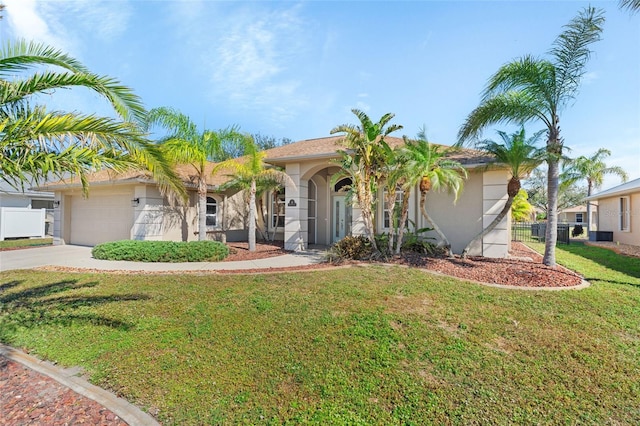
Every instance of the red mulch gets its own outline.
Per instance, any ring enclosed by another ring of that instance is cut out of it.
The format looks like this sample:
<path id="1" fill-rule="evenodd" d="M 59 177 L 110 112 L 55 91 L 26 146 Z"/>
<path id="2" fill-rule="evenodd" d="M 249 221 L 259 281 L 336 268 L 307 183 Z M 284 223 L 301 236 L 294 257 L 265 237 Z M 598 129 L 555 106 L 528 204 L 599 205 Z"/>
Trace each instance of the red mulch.
<path id="1" fill-rule="evenodd" d="M 113 413 L 94 401 L 76 393 L 55 381 L 20 364 L 0 355 L 0 425 L 73 425 L 78 424 L 127 426 L 127 424 Z"/>
<path id="2" fill-rule="evenodd" d="M 283 255 L 289 253 L 288 251 L 284 250 L 284 242 L 276 242 L 260 243 L 256 244 L 256 251 L 250 252 L 248 248 L 248 243 L 244 242 L 228 242 L 227 245 L 230 249 L 230 255 L 224 260 L 225 262 L 232 261 L 254 260 Z"/>

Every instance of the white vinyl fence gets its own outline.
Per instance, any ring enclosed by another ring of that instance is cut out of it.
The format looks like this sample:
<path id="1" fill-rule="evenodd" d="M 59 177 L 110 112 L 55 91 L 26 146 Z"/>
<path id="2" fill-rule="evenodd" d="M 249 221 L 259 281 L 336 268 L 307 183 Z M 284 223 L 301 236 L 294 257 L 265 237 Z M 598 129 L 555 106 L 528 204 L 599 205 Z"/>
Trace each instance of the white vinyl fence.
<path id="1" fill-rule="evenodd" d="M 36 237 L 45 238 L 45 227 L 46 209 L 37 209 L 10 207 L 0 207 L 0 241 L 10 238 L 23 238 Z"/>

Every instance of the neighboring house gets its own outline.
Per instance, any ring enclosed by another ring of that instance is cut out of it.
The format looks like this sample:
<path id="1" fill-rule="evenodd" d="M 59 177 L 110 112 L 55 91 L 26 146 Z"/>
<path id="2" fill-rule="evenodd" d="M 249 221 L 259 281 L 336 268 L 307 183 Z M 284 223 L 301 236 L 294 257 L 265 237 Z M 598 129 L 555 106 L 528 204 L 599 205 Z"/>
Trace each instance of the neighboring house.
<path id="1" fill-rule="evenodd" d="M 587 229 L 593 229 L 597 221 L 597 203 L 591 202 L 592 206 L 590 226 L 587 226 L 587 206 L 585 205 L 575 206 L 558 211 L 558 223 L 567 223 L 573 226 L 578 225 L 583 225 Z"/>
<path id="2" fill-rule="evenodd" d="M 15 188 L 6 182 L 0 180 L 0 207 L 14 207 L 36 209 L 46 209 L 46 214 L 45 227 L 47 235 L 52 235 L 53 229 L 54 193 L 50 192 L 35 191 L 30 189 L 21 190 Z"/>
<path id="3" fill-rule="evenodd" d="M 611 232 L 613 235 L 613 241 L 619 242 L 625 244 L 640 246 L 640 178 L 622 184 L 588 197 L 587 200 L 598 202 L 598 231 Z"/>
<path id="4" fill-rule="evenodd" d="M 123 239 L 160 239 L 171 240 L 194 239 L 197 228 L 197 202 L 195 187 L 183 214 L 179 207 L 172 207 L 159 192 L 154 182 L 144 173 L 131 173 L 114 176 L 105 171 L 90 176 L 90 197 L 84 200 L 79 182 L 58 182 L 45 185 L 40 188 L 55 192 L 56 200 L 61 200 L 60 207 L 56 209 L 55 235 L 67 243 L 91 245 L 104 241 Z M 267 194 L 262 201 L 266 207 L 268 232 L 276 234 L 276 240 L 284 241 L 285 249 L 297 251 L 306 249 L 310 245 L 329 245 L 350 234 L 363 234 L 364 228 L 357 206 L 348 205 L 345 188 L 351 182 L 344 180 L 332 183 L 332 178 L 340 169 L 333 160 L 339 158 L 336 151 L 343 148 L 339 143 L 341 136 L 300 141 L 266 151 L 265 162 L 282 167 L 291 178 L 296 187 L 289 185 L 279 195 Z M 461 162 L 470 173 L 462 195 L 455 205 L 453 195 L 443 192 L 430 192 L 427 197 L 427 209 L 451 242 L 453 251 L 460 253 L 469 241 L 500 212 L 507 198 L 508 171 L 496 168 L 487 171 L 485 167 L 491 159 L 478 150 L 461 149 L 450 157 Z M 216 225 L 211 227 L 212 233 L 225 232 L 229 241 L 246 239 L 245 221 L 247 207 L 242 193 L 219 192 L 218 187 L 228 179 L 223 172 L 209 179 L 210 198 L 215 202 Z M 491 257 L 507 256 L 510 243 L 509 221 L 508 217 L 477 246 L 469 254 Z M 410 221 L 418 228 L 427 227 L 419 211 L 419 190 L 412 192 L 410 203 Z M 384 213 L 383 202 L 378 202 L 376 216 L 378 233 L 388 231 L 388 216 Z M 392 147 L 404 143 L 401 138 L 385 138 Z M 178 173 L 188 182 L 188 167 L 180 167 Z M 382 200 L 382 188 L 378 199 Z"/>

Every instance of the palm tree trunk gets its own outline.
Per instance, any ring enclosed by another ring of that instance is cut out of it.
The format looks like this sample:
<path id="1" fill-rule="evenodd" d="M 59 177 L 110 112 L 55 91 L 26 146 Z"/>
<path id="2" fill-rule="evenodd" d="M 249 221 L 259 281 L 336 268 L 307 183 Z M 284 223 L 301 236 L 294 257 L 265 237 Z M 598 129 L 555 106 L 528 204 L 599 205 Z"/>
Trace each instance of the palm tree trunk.
<path id="1" fill-rule="evenodd" d="M 252 252 L 256 251 L 256 182 L 254 178 L 251 182 L 250 192 L 249 209 L 249 222 L 248 239 L 249 251 Z"/>
<path id="2" fill-rule="evenodd" d="M 257 211 L 256 220 L 257 232 L 260 233 L 261 237 L 265 242 L 269 240 L 268 236 L 268 232 L 266 228 L 265 214 L 264 209 L 263 201 L 261 197 L 257 197 L 257 193 L 256 195 L 257 199 L 256 204 L 257 202 Z"/>
<path id="3" fill-rule="evenodd" d="M 591 230 L 591 201 L 587 201 L 587 207 L 586 205 L 587 211 L 586 213 L 587 217 L 587 239 L 589 235 L 589 231 Z M 588 181 L 587 195 L 589 198 L 592 194 L 592 188 L 593 184 L 590 178 Z"/>
<path id="4" fill-rule="evenodd" d="M 421 192 L 420 205 L 421 212 L 423 216 L 431 226 L 441 239 L 441 242 L 447 250 L 449 256 L 453 256 L 450 243 L 444 234 L 435 222 L 431 218 L 427 213 L 425 207 L 426 202 L 426 198 L 427 192 Z"/>
<path id="5" fill-rule="evenodd" d="M 515 198 L 514 196 L 509 196 L 502 210 L 487 227 L 472 239 L 465 248 L 462 253 L 462 258 L 466 258 L 471 247 L 479 241 L 480 241 L 498 225 L 506 216 L 510 210 L 512 205 Z"/>
<path id="6" fill-rule="evenodd" d="M 275 224 L 272 224 L 272 228 L 271 241 L 275 241 L 275 238 L 280 216 L 279 214 L 278 197 L 278 191 L 274 189 L 272 197 L 274 201 L 275 217 Z"/>
<path id="7" fill-rule="evenodd" d="M 391 192 L 388 188 L 384 202 L 389 215 L 389 222 L 388 245 L 388 251 L 389 255 L 393 254 L 394 248 L 394 228 L 393 219 L 395 210 L 396 200 L 396 191 Z"/>
<path id="8" fill-rule="evenodd" d="M 370 195 L 370 191 L 365 188 L 365 184 L 361 183 L 359 185 L 360 196 L 359 197 L 361 201 L 360 206 L 363 220 L 367 234 L 367 236 L 372 246 L 372 248 L 376 253 L 378 250 L 377 245 L 375 239 L 375 230 L 373 222 L 372 207 L 372 200 Z"/>
<path id="9" fill-rule="evenodd" d="M 400 254 L 406 222 L 408 217 L 409 203 L 410 190 L 403 190 L 403 197 L 401 211 L 400 222 L 398 226 L 398 233 L 395 253 Z"/>
<path id="10" fill-rule="evenodd" d="M 198 181 L 198 240 L 203 241 L 207 239 L 206 230 L 207 230 L 206 223 L 206 209 L 207 187 L 206 182 L 203 178 Z"/>
<path id="11" fill-rule="evenodd" d="M 558 159 L 554 158 L 554 154 L 551 154 L 548 160 L 548 188 L 547 186 L 548 200 L 547 223 L 545 238 L 545 252 L 543 258 L 543 264 L 552 267 L 556 266 L 555 252 L 555 248 L 557 240 L 557 225 L 558 221 L 557 212 L 558 198 L 559 176 L 559 163 Z"/>

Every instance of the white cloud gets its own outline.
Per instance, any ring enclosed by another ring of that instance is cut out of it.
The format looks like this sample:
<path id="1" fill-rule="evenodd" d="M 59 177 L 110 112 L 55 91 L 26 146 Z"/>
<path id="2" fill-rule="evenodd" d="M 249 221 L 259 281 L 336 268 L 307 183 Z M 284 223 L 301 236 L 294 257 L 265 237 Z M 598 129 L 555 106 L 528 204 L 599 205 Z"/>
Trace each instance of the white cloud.
<path id="1" fill-rule="evenodd" d="M 310 100 L 301 92 L 301 77 L 291 69 L 291 65 L 298 62 L 306 53 L 304 30 L 305 23 L 300 15 L 300 6 L 295 4 L 274 8 L 272 3 L 265 4 L 255 3 L 217 3 L 197 1 L 193 2 L 180 2 L 171 6 L 175 14 L 172 21 L 176 23 L 188 17 L 189 27 L 176 27 L 176 33 L 184 48 L 182 54 L 186 58 L 198 58 L 199 73 L 208 79 L 208 89 L 213 102 L 217 104 L 224 99 L 229 109 L 242 112 L 247 112 L 280 122 L 293 119 Z"/>
<path id="2" fill-rule="evenodd" d="M 48 44 L 66 52 L 76 54 L 84 49 L 84 45 L 90 38 L 96 38 L 102 41 L 107 41 L 123 34 L 127 27 L 132 11 L 128 1 L 91 1 L 87 0 L 65 1 L 59 0 L 44 2 L 39 2 L 35 0 L 5 0 L 7 20 L 12 37 L 42 42 Z"/>

